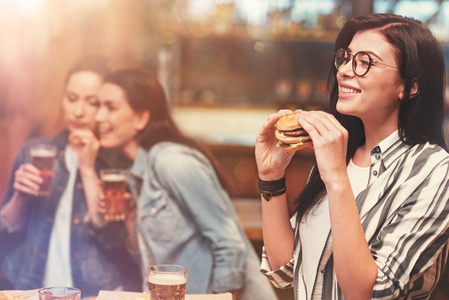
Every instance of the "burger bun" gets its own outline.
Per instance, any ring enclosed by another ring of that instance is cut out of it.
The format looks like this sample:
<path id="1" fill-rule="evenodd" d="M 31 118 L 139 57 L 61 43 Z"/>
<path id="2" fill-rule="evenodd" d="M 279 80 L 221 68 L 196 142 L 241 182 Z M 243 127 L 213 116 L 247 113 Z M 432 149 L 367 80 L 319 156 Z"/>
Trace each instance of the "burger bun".
<path id="1" fill-rule="evenodd" d="M 312 142 L 310 137 L 307 133 L 301 126 L 298 121 L 298 113 L 294 113 L 282 117 L 277 121 L 276 126 L 275 136 L 278 140 L 277 146 L 283 150 L 288 151 L 296 151 L 312 145 Z"/>

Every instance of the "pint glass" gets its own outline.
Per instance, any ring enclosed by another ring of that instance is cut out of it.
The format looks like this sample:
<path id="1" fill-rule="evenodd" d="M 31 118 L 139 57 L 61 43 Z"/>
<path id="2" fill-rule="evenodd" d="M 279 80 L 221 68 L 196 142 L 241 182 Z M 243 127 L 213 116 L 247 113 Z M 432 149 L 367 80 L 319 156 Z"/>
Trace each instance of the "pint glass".
<path id="1" fill-rule="evenodd" d="M 187 268 L 182 266 L 174 265 L 153 265 L 148 268 L 149 291 L 151 295 L 151 300 L 184 300 L 185 298 L 186 285 L 187 275 Z"/>
<path id="2" fill-rule="evenodd" d="M 42 288 L 38 290 L 39 300 L 80 300 L 81 296 L 81 292 L 79 289 L 71 287 L 48 287 L 46 288 Z"/>
<path id="3" fill-rule="evenodd" d="M 53 170 L 56 153 L 56 146 L 52 145 L 42 144 L 33 144 L 30 148 L 30 162 L 37 168 L 41 171 L 41 177 L 43 178 L 43 182 L 40 187 L 39 195 L 50 195 L 50 188 L 53 174 Z"/>
<path id="4" fill-rule="evenodd" d="M 127 210 L 127 202 L 124 196 L 126 191 L 127 179 L 127 171 L 122 169 L 104 169 L 100 171 L 100 175 L 103 187 L 105 207 L 106 212 L 104 218 L 108 221 L 120 221 L 125 219 L 125 215 Z"/>

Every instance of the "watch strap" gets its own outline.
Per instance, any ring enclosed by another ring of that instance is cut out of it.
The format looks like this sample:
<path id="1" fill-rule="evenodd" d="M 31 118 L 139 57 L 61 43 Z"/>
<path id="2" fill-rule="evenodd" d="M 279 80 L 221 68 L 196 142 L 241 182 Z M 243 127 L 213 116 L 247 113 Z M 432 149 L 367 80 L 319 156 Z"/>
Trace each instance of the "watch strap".
<path id="1" fill-rule="evenodd" d="M 264 199 L 268 201 L 274 196 L 278 196 L 283 194 L 286 193 L 286 185 L 285 174 L 281 179 L 273 181 L 265 181 L 259 178 L 258 179 L 258 187 L 259 191 Z"/>

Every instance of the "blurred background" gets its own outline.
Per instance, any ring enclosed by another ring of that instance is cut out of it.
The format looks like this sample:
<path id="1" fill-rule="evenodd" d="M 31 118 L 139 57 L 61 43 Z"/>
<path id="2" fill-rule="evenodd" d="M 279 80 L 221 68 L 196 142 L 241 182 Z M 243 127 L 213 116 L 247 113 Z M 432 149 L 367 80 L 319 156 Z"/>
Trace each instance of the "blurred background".
<path id="1" fill-rule="evenodd" d="M 56 134 L 63 126 L 60 110 L 63 84 L 68 67 L 82 54 L 102 54 L 116 60 L 120 67 L 142 65 L 157 70 L 159 78 L 166 90 L 176 119 L 182 129 L 209 145 L 234 183 L 233 196 L 241 217 L 247 221 L 247 232 L 258 249 L 261 238 L 258 208 L 250 205 L 259 202 L 254 155 L 255 135 L 268 115 L 280 108 L 323 108 L 327 99 L 326 81 L 333 58 L 333 46 L 336 36 L 346 17 L 373 12 L 384 13 L 389 12 L 416 18 L 428 24 L 443 46 L 449 73 L 449 0 L 186 0 L 0 0 L 0 205 L 5 194 L 12 163 L 21 145 L 29 138 Z M 288 196 L 296 196 L 302 188 L 308 175 L 312 153 L 306 150 L 297 153 L 288 171 Z M 439 299 L 449 299 L 449 292 L 444 290 Z"/>

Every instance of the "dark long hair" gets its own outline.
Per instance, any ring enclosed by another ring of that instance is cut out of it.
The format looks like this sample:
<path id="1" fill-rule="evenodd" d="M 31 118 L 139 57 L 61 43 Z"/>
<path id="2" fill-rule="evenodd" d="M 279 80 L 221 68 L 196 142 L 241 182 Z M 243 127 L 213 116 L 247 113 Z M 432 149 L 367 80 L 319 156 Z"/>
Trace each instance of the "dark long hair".
<path id="1" fill-rule="evenodd" d="M 193 139 L 188 137 L 182 133 L 171 116 L 170 108 L 163 88 L 154 73 L 149 70 L 141 68 L 131 68 L 129 69 L 122 69 L 107 75 L 104 81 L 117 85 L 124 91 L 127 100 L 134 112 L 139 113 L 149 111 L 151 115 L 148 124 L 136 137 L 138 144 L 143 148 L 147 150 L 159 142 L 168 141 L 179 143 L 196 149 L 205 155 L 209 160 L 213 166 L 222 187 L 231 193 L 231 184 L 228 178 L 224 174 L 215 158 L 207 148 Z"/>
<path id="2" fill-rule="evenodd" d="M 103 78 L 108 74 L 113 71 L 114 67 L 112 61 L 105 56 L 92 54 L 93 55 L 88 55 L 78 58 L 68 71 L 65 80 L 66 85 L 72 75 L 76 73 L 84 71 L 88 71 L 93 72 L 99 75 Z"/>
<path id="3" fill-rule="evenodd" d="M 404 81 L 404 98 L 400 103 L 398 118 L 398 127 L 399 135 L 402 141 L 411 145 L 429 142 L 440 146 L 446 149 L 443 133 L 445 73 L 444 58 L 440 44 L 433 35 L 427 26 L 420 21 L 413 19 L 391 14 L 372 14 L 348 19 L 337 38 L 335 45 L 335 51 L 341 48 L 347 48 L 356 32 L 364 30 L 373 29 L 381 33 L 395 49 L 396 61 L 399 67 L 400 76 Z M 365 136 L 363 123 L 359 118 L 338 113 L 336 109 L 338 98 L 338 84 L 336 80 L 337 70 L 332 66 L 329 76 L 328 85 L 330 92 L 329 110 L 348 131 L 349 136 L 346 160 L 347 164 L 358 148 L 365 143 Z M 325 193 L 325 187 L 315 164 L 308 182 L 304 189 L 297 199 L 297 211 L 299 218 L 303 218 L 311 209 L 319 203 Z M 419 93 L 413 97 L 410 92 L 415 81 L 418 83 Z"/>

